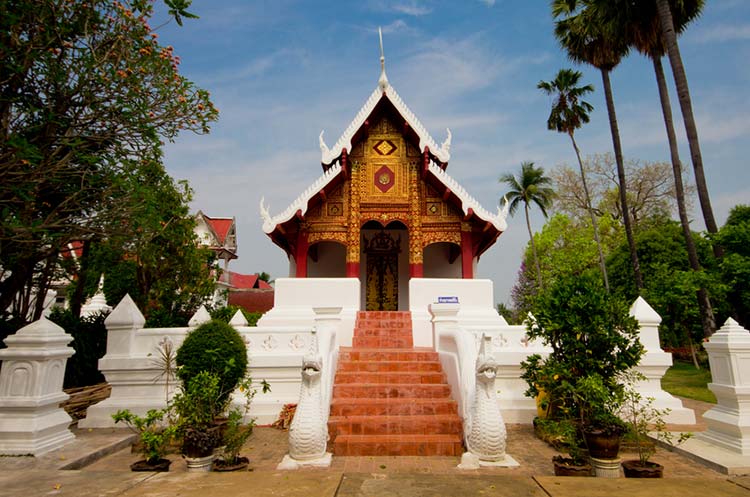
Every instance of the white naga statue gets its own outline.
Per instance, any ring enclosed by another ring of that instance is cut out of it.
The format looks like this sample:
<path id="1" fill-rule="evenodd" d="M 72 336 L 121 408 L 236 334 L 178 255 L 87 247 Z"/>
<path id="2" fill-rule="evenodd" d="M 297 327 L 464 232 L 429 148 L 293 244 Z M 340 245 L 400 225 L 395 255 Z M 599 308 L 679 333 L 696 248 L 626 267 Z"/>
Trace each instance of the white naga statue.
<path id="1" fill-rule="evenodd" d="M 289 453 L 279 465 L 277 469 L 296 469 L 301 466 L 330 466 L 331 454 L 326 452 L 328 434 L 327 429 L 327 424 L 324 413 L 323 394 L 321 381 L 322 359 L 319 352 L 316 331 L 312 330 L 311 345 L 307 354 L 303 356 L 302 373 L 302 380 L 299 399 L 293 419 L 289 429 Z"/>
<path id="2" fill-rule="evenodd" d="M 468 418 L 465 422 L 465 439 L 468 452 L 463 455 L 459 468 L 466 469 L 473 469 L 481 465 L 500 465 L 504 466 L 518 465 L 513 459 L 506 455 L 506 428 L 499 408 L 497 394 L 495 388 L 495 381 L 498 365 L 493 356 L 491 337 L 483 335 L 476 363 L 476 380 L 473 400 Z"/>

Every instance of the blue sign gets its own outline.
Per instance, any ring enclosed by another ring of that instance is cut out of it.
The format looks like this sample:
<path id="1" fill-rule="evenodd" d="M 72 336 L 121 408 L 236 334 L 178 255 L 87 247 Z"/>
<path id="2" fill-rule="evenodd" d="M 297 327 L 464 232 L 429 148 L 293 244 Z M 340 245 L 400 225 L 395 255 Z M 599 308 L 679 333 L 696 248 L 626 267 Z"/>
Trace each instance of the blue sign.
<path id="1" fill-rule="evenodd" d="M 440 296 L 442 297 L 438 297 L 438 303 L 453 304 L 458 304 L 459 300 L 457 296 Z"/>

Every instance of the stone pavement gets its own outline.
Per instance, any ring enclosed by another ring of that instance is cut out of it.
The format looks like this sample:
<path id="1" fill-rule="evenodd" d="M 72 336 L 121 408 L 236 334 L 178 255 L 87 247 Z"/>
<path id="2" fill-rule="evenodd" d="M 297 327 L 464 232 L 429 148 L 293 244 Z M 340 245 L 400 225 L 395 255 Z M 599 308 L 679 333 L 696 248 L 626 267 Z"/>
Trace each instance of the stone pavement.
<path id="1" fill-rule="evenodd" d="M 169 473 L 132 473 L 128 464 L 140 458 L 126 447 L 132 435 L 125 429 L 75 430 L 77 438 L 74 443 L 41 457 L 0 457 L 0 496 L 51 496 L 194 497 L 285 496 L 324 497 L 400 496 L 407 497 L 446 495 L 460 497 L 466 495 L 575 497 L 582 496 L 614 496 L 618 495 L 672 497 L 750 496 L 750 476 L 729 477 L 700 464 L 679 453 L 659 448 L 653 459 L 665 466 L 664 480 L 645 480 L 554 477 L 551 460 L 556 451 L 535 437 L 530 425 L 508 425 L 508 451 L 521 465 L 516 468 L 484 468 L 472 471 L 457 470 L 458 457 L 334 457 L 331 468 L 293 471 L 277 471 L 276 466 L 287 451 L 287 433 L 268 427 L 257 427 L 242 453 L 251 459 L 251 467 L 247 472 L 191 474 L 185 472 L 185 464 L 177 454 L 168 456 L 173 462 Z M 635 458 L 635 454 L 624 453 L 622 459 Z M 99 459 L 84 466 L 92 457 L 95 453 Z M 691 427 L 694 432 L 702 429 L 699 423 Z"/>

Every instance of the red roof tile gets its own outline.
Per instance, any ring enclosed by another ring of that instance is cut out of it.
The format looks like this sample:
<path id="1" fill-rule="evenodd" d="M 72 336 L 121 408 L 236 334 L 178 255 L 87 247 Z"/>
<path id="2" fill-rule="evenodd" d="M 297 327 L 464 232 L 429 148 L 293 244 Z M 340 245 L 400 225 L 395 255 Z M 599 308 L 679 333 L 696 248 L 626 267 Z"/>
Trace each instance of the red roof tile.
<path id="1" fill-rule="evenodd" d="M 229 284 L 233 287 L 239 289 L 248 289 L 257 288 L 258 274 L 248 275 L 242 274 L 229 271 Z"/>
<path id="2" fill-rule="evenodd" d="M 216 234 L 220 244 L 224 244 L 228 233 L 230 229 L 234 223 L 234 220 L 229 218 L 211 218 L 204 215 L 205 220 L 209 224 Z"/>
<path id="3" fill-rule="evenodd" d="M 228 301 L 229 305 L 237 305 L 249 312 L 260 312 L 264 313 L 273 308 L 274 298 L 274 290 L 249 289 L 251 290 L 243 290 L 235 291 L 233 290 L 229 292 Z"/>
<path id="4" fill-rule="evenodd" d="M 83 254 L 83 242 L 78 240 L 68 243 L 60 252 L 63 258 L 71 258 L 80 259 Z"/>
<path id="5" fill-rule="evenodd" d="M 259 279 L 258 273 L 249 275 L 228 271 L 228 281 L 230 286 L 236 289 L 272 289 L 273 287 L 265 281 Z M 223 273 L 222 280 L 226 281 L 226 273 Z"/>

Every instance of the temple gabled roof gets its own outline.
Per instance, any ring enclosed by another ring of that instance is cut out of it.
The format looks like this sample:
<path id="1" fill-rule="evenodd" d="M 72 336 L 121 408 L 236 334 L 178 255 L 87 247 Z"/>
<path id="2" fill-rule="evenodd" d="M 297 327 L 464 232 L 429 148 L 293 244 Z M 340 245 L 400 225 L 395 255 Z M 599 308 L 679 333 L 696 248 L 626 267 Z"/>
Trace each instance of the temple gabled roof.
<path id="1" fill-rule="evenodd" d="M 379 86 L 375 89 L 358 113 L 335 144 L 330 148 L 325 144 L 322 131 L 319 138 L 321 153 L 321 162 L 325 169 L 340 158 L 343 150 L 351 151 L 353 139 L 371 115 L 380 101 L 385 97 L 390 102 L 419 139 L 418 149 L 423 152 L 427 148 L 437 161 L 446 165 L 450 159 L 451 134 L 450 129 L 446 129 L 447 137 L 439 147 L 424 126 L 403 101 L 394 88 L 385 80 L 381 79 Z"/>
<path id="2" fill-rule="evenodd" d="M 507 203 L 494 214 L 483 208 L 458 182 L 444 171 L 450 156 L 451 135 L 449 129 L 447 138 L 439 148 L 425 128 L 411 111 L 382 74 L 380 82 L 332 150 L 323 143 L 322 134 L 320 140 L 324 173 L 289 205 L 284 211 L 272 217 L 262 197 L 260 204 L 260 211 L 263 222 L 263 229 L 266 234 L 272 234 L 280 225 L 288 222 L 297 215 L 304 216 L 316 196 L 330 184 L 334 183 L 343 172 L 340 157 L 343 149 L 350 150 L 354 138 L 382 100 L 387 99 L 405 120 L 418 137 L 420 149 L 429 149 L 430 161 L 426 176 L 443 193 L 450 189 L 451 198 L 460 206 L 466 219 L 476 216 L 479 220 L 492 225 L 499 233 L 506 230 Z"/>

